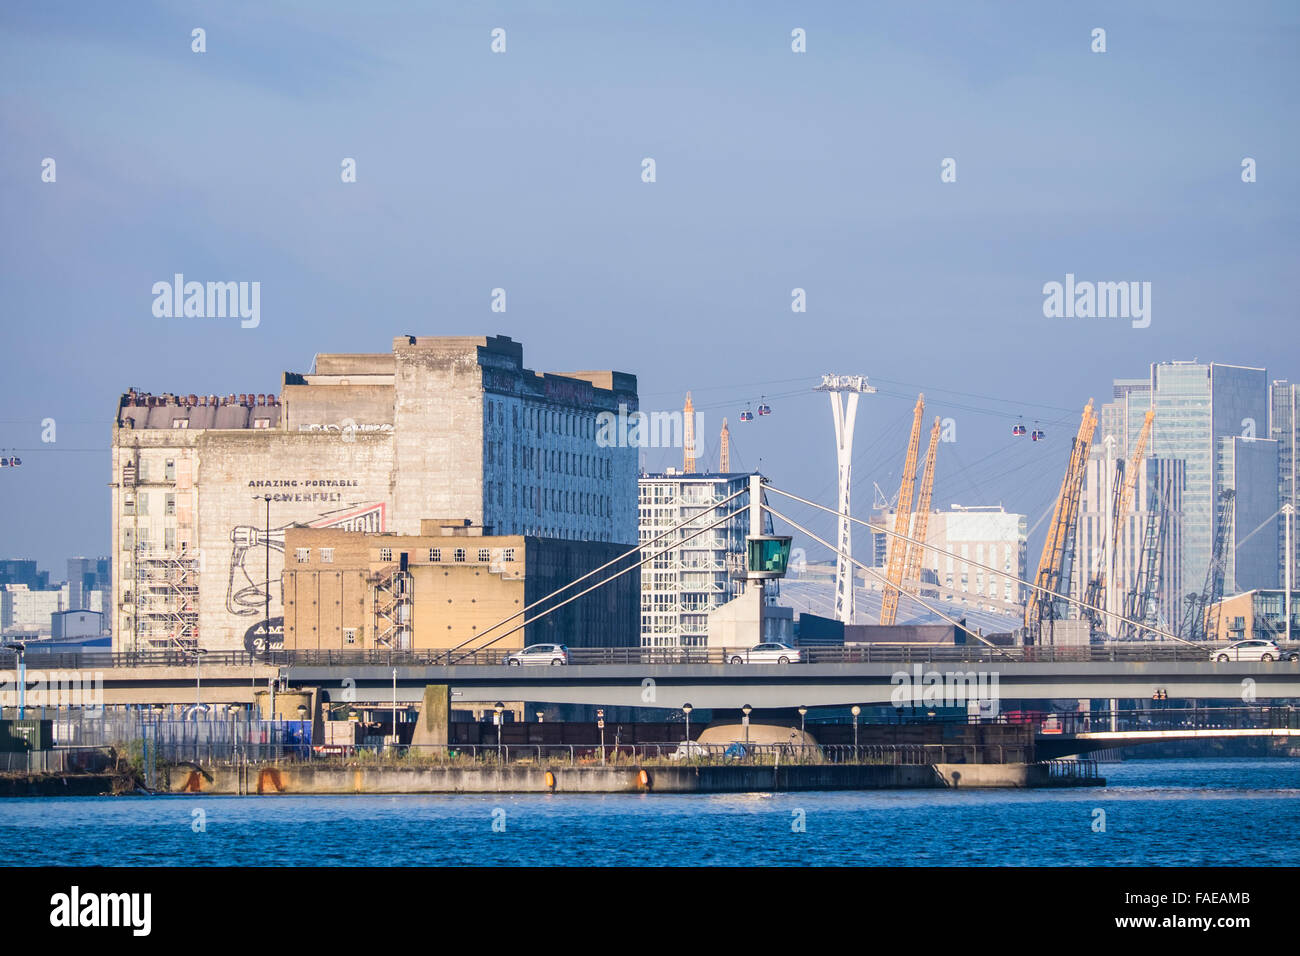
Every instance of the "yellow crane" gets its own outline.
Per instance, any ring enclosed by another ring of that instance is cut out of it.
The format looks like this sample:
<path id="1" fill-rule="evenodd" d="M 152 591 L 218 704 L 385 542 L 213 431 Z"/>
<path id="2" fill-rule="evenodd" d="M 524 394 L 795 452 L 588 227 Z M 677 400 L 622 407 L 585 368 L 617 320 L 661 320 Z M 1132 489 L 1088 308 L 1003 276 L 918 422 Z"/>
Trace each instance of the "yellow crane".
<path id="1" fill-rule="evenodd" d="M 1070 459 L 1054 509 L 1053 516 L 1035 578 L 1035 588 L 1031 591 L 1026 605 L 1024 621 L 1029 633 L 1029 640 L 1036 643 L 1041 639 L 1042 623 L 1055 617 L 1054 599 L 1044 592 L 1059 593 L 1072 540 L 1077 524 L 1081 490 L 1090 446 L 1095 433 L 1097 418 L 1093 411 L 1093 402 L 1090 398 L 1083 411 L 1080 427 L 1073 441 Z"/>
<path id="2" fill-rule="evenodd" d="M 691 393 L 687 392 L 685 402 L 683 420 L 683 449 L 684 453 L 683 470 L 684 474 L 694 474 L 696 470 L 696 463 L 694 427 L 694 411 Z"/>
<path id="3" fill-rule="evenodd" d="M 1123 480 L 1117 483 L 1112 494 L 1112 511 L 1110 527 L 1106 529 L 1104 560 L 1088 581 L 1084 597 L 1085 604 L 1098 608 L 1105 608 L 1109 578 L 1120 543 L 1121 531 L 1134 498 L 1138 475 L 1144 456 L 1154 417 L 1154 410 L 1148 410 L 1134 448 L 1134 452 L 1123 474 Z M 1106 627 L 1102 611 L 1085 611 L 1091 618 L 1095 626 L 1105 631 Z"/>
<path id="4" fill-rule="evenodd" d="M 719 468 L 719 473 L 725 474 L 730 472 L 730 455 L 729 450 L 730 438 L 730 434 L 726 417 L 724 418 L 720 435 Z"/>
<path id="5" fill-rule="evenodd" d="M 936 454 L 941 432 L 941 419 L 936 416 L 932 428 L 923 469 L 922 479 L 917 501 L 916 516 L 911 539 L 907 544 L 907 554 L 903 576 L 903 580 L 908 588 L 915 582 L 917 594 L 920 590 L 921 565 L 928 531 L 928 520 L 931 507 Z"/>
<path id="6" fill-rule="evenodd" d="M 880 622 L 883 626 L 895 623 L 900 592 L 899 587 L 902 581 L 910 529 L 920 436 L 924 411 L 924 395 L 920 394 L 914 409 L 914 415 L 895 514 L 894 533 L 888 544 L 887 583 L 883 595 Z"/>

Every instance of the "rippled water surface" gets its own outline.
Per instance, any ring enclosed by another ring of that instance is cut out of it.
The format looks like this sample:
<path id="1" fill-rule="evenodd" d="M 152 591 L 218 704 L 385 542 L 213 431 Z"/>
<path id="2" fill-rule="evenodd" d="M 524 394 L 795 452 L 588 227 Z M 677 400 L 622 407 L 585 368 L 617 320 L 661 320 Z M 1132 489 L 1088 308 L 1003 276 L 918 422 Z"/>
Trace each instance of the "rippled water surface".
<path id="1" fill-rule="evenodd" d="M 551 795 L 168 797 L 0 799 L 0 844 L 6 865 L 537 865 L 1271 865 L 1300 866 L 1300 760 L 1141 760 L 1102 766 L 1110 785 L 1102 789 L 962 791 L 928 790 L 736 795 Z M 195 833 L 196 809 L 203 812 L 206 831 Z M 1099 809 L 1104 812 L 1105 832 L 1095 832 Z"/>

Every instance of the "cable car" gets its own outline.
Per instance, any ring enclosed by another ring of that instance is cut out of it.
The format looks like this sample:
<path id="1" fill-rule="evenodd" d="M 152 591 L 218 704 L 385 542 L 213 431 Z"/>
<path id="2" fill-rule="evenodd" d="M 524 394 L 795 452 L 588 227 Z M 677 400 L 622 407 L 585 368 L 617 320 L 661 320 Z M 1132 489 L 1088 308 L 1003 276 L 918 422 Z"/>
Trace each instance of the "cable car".
<path id="1" fill-rule="evenodd" d="M 1012 432 L 1013 436 L 1020 437 L 1025 435 L 1027 430 L 1026 429 L 1022 422 L 1019 422 L 1013 426 Z"/>
<path id="2" fill-rule="evenodd" d="M 761 400 L 757 408 L 757 414 L 760 416 L 766 416 L 771 414 L 771 408 L 765 401 Z M 765 399 L 765 396 L 761 397 Z"/>
<path id="3" fill-rule="evenodd" d="M 1031 433 L 1031 441 L 1037 442 L 1045 439 L 1045 432 L 1037 428 Z"/>
<path id="4" fill-rule="evenodd" d="M 741 422 L 749 422 L 754 420 L 754 415 L 752 411 L 747 408 L 741 412 L 739 418 Z"/>

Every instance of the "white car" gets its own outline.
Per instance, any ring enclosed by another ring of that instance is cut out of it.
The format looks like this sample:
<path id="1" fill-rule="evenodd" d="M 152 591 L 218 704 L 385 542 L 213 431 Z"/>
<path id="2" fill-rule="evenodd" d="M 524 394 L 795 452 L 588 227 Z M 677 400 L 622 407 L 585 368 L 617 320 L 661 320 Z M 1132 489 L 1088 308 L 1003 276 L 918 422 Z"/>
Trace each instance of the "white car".
<path id="1" fill-rule="evenodd" d="M 560 644 L 534 644 L 507 656 L 505 663 L 512 666 L 529 665 L 567 665 L 569 661 L 569 652 L 567 646 Z"/>
<path id="2" fill-rule="evenodd" d="M 802 661 L 802 653 L 800 649 L 778 642 L 770 642 L 757 645 L 745 651 L 735 652 L 728 652 L 728 661 L 733 664 L 748 663 L 774 663 L 778 664 L 797 663 Z"/>
<path id="3" fill-rule="evenodd" d="M 1296 652 L 1284 653 L 1276 643 L 1264 640 L 1243 640 L 1210 652 L 1210 660 L 1218 662 L 1237 661 L 1251 661 L 1266 662 L 1287 659 L 1296 660 L 1297 656 Z"/>

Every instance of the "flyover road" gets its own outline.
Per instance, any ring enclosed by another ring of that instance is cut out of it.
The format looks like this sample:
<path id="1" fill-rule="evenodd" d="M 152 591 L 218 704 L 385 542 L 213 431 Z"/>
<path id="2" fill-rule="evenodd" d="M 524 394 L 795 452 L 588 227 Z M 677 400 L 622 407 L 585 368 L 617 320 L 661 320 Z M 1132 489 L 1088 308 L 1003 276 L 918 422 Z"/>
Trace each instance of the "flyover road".
<path id="1" fill-rule="evenodd" d="M 938 662 L 909 665 L 898 663 L 594 665 L 516 667 L 497 665 L 410 666 L 344 665 L 323 666 L 291 665 L 280 670 L 290 687 L 319 687 L 335 701 L 384 702 L 393 700 L 396 669 L 396 700 L 407 703 L 422 700 L 425 685 L 449 684 L 453 703 L 513 701 L 610 706 L 680 708 L 685 702 L 701 708 L 728 709 L 747 705 L 757 709 L 885 704 L 902 702 L 962 703 L 970 699 L 1150 699 L 1158 690 L 1175 699 L 1300 699 L 1300 662 L 1171 662 L 983 663 Z"/>

